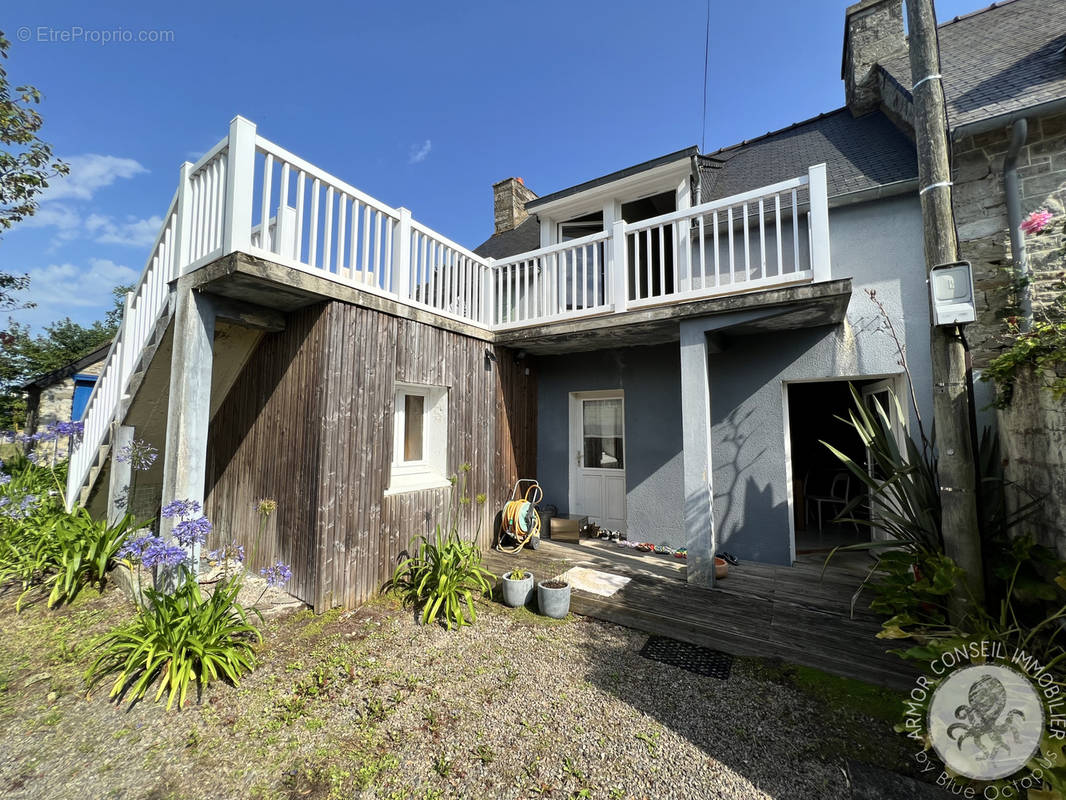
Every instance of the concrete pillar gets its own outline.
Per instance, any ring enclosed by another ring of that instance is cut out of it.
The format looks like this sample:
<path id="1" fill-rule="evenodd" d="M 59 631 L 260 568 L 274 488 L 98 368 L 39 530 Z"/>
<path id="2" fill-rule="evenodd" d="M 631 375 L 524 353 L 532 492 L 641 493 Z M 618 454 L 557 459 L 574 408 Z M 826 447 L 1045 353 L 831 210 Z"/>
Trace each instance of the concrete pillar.
<path id="1" fill-rule="evenodd" d="M 177 499 L 191 499 L 203 504 L 206 478 L 206 455 L 210 409 L 215 313 L 214 304 L 209 296 L 179 285 L 175 315 L 165 453 L 164 451 L 162 505 Z M 174 520 L 160 519 L 160 535 L 167 540 L 173 528 Z M 200 556 L 199 546 L 194 546 L 190 553 L 193 569 L 197 569 Z"/>
<path id="2" fill-rule="evenodd" d="M 707 340 L 705 326 L 698 321 L 681 323 L 681 370 L 684 488 L 684 520 L 686 535 L 688 583 L 711 587 L 714 583 L 714 559 L 715 547 L 713 503 L 710 400 Z"/>
<path id="3" fill-rule="evenodd" d="M 127 513 L 132 507 L 133 502 L 132 491 L 132 475 L 133 471 L 129 462 L 119 462 L 117 458 L 122 449 L 128 447 L 134 439 L 135 429 L 131 426 L 118 425 L 113 436 L 111 452 L 110 478 L 108 492 L 107 520 L 109 525 L 113 525 Z"/>
<path id="4" fill-rule="evenodd" d="M 731 327 L 771 318 L 786 312 L 787 306 L 733 312 L 700 319 L 682 320 L 680 326 L 682 414 L 684 483 L 684 519 L 688 552 L 687 564 L 688 582 L 711 587 L 714 582 L 714 555 L 718 547 L 718 532 L 715 527 L 713 480 L 711 396 L 709 358 L 729 345 L 722 333 Z"/>

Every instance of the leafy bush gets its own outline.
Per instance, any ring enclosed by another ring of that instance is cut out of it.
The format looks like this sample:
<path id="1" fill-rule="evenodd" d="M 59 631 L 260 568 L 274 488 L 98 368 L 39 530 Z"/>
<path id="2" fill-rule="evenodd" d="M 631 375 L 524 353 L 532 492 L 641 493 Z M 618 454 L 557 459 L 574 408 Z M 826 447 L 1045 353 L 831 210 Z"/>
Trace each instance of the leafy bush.
<path id="1" fill-rule="evenodd" d="M 493 575 L 481 566 L 482 556 L 480 549 L 474 543 L 462 541 L 455 529 L 444 535 L 439 524 L 432 539 L 425 536 L 418 537 L 418 553 L 403 560 L 396 568 L 389 588 L 400 593 L 405 604 L 422 608 L 421 617 L 423 624 L 434 622 L 440 614 L 447 628 L 458 627 L 476 622 L 473 593 L 485 594 L 490 592 Z"/>
<path id="2" fill-rule="evenodd" d="M 141 526 L 130 514 L 126 514 L 112 527 L 104 521 L 94 520 L 84 508 L 78 508 L 73 513 L 57 515 L 50 528 L 40 539 L 50 549 L 48 568 L 55 569 L 55 574 L 49 577 L 52 587 L 47 606 L 72 601 L 83 586 L 92 582 L 102 586 L 107 573 L 114 563 L 117 553 L 131 534 Z"/>
<path id="3" fill-rule="evenodd" d="M 71 601 L 87 583 L 102 583 L 107 571 L 112 565 L 118 549 L 137 525 L 129 515 L 113 526 L 93 520 L 82 508 L 69 515 L 64 509 L 62 489 L 66 468 L 65 461 L 53 466 L 39 465 L 20 455 L 8 461 L 0 478 L 0 583 L 16 580 L 23 588 L 15 607 L 20 606 L 28 591 L 43 583 L 51 586 L 48 606 Z"/>
<path id="4" fill-rule="evenodd" d="M 194 577 L 188 576 L 172 595 L 145 588 L 146 603 L 132 622 L 103 636 L 96 645 L 104 650 L 85 674 L 90 688 L 112 673 L 119 673 L 108 696 L 134 702 L 145 696 L 153 681 L 159 683 L 154 699 L 158 701 L 164 692 L 168 693 L 167 710 L 177 701 L 180 707 L 185 704 L 190 684 L 197 683 L 199 693 L 212 680 L 224 679 L 234 685 L 255 666 L 254 644 L 262 640 L 260 633 L 248 620 L 247 611 L 236 601 L 242 582 L 236 577 L 220 582 L 211 595 L 205 597 Z"/>
<path id="5" fill-rule="evenodd" d="M 855 388 L 850 386 L 854 404 L 846 421 L 854 428 L 869 451 L 874 463 L 872 472 L 826 442 L 822 442 L 868 490 L 877 503 L 877 519 L 848 517 L 859 506 L 867 502 L 867 495 L 862 493 L 853 498 L 838 515 L 845 521 L 881 530 L 890 537 L 890 542 L 878 541 L 853 546 L 844 549 L 896 549 L 914 553 L 937 553 L 943 550 L 941 534 L 941 506 L 935 460 L 928 446 L 920 447 L 909 435 L 905 439 L 905 446 L 902 451 L 897 442 L 890 418 L 879 404 L 875 404 L 876 414 L 866 407 Z M 904 418 L 903 411 L 895 395 L 890 395 L 900 419 Z"/>

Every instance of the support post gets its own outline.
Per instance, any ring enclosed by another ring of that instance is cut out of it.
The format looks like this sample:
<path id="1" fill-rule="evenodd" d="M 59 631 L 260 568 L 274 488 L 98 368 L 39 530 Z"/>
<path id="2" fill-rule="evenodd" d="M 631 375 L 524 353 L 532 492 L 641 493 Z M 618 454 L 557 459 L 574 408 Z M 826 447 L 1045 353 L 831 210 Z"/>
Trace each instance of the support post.
<path id="1" fill-rule="evenodd" d="M 181 165 L 178 192 L 175 238 L 177 245 L 170 280 L 179 278 L 190 261 L 193 220 L 192 205 L 192 193 L 190 189 L 190 178 L 193 164 L 187 161 Z"/>
<path id="2" fill-rule="evenodd" d="M 134 361 L 138 354 L 134 348 L 136 338 L 133 331 L 133 310 L 134 296 L 133 292 L 127 292 L 124 298 L 123 315 L 121 323 L 125 330 L 125 338 L 127 346 L 124 350 L 118 374 L 122 394 L 126 392 L 128 381 L 136 365 Z"/>
<path id="3" fill-rule="evenodd" d="M 831 281 L 831 257 L 829 231 L 827 168 L 824 163 L 810 167 L 808 173 L 809 181 L 808 188 L 809 192 L 811 223 L 810 231 L 811 265 L 814 282 Z"/>
<path id="4" fill-rule="evenodd" d="M 712 483 L 710 395 L 706 329 L 698 323 L 681 322 L 681 371 L 684 493 L 684 519 L 687 553 L 687 579 L 690 584 L 713 587 L 715 542 Z"/>
<path id="5" fill-rule="evenodd" d="M 111 457 L 110 478 L 108 490 L 108 503 L 107 520 L 109 525 L 114 525 L 128 511 L 132 511 L 133 502 L 132 491 L 132 468 L 129 461 L 119 462 L 116 456 L 133 442 L 135 430 L 132 426 L 116 425 L 111 448 Z"/>
<path id="6" fill-rule="evenodd" d="M 625 229 L 625 223 L 623 219 L 618 219 L 613 222 L 610 252 L 611 277 L 614 308 L 615 313 L 626 311 L 628 306 L 626 252 Z"/>
<path id="7" fill-rule="evenodd" d="M 177 290 L 167 423 L 166 444 L 164 455 L 162 501 L 163 506 L 176 499 L 193 500 L 203 505 L 205 489 L 207 444 L 210 409 L 215 311 L 210 297 L 197 291 L 180 286 Z M 160 536 L 169 539 L 175 520 L 163 518 L 160 522 Z M 200 555 L 199 546 L 192 546 L 189 553 L 194 574 L 197 569 Z"/>
<path id="8" fill-rule="evenodd" d="M 966 572 L 967 592 L 957 591 L 951 611 L 958 620 L 969 600 L 983 604 L 984 590 L 980 534 L 976 502 L 973 451 L 968 426 L 970 400 L 966 388 L 965 352 L 958 327 L 932 326 L 930 340 L 933 387 L 933 409 L 936 429 L 944 551 Z M 914 100 L 914 118 L 927 276 L 933 266 L 958 260 L 951 191 L 948 135 L 933 0 L 907 0 L 911 71 Z"/>
<path id="9" fill-rule="evenodd" d="M 237 115 L 230 123 L 226 169 L 225 203 L 223 221 L 223 254 L 248 250 L 251 242 L 255 157 L 256 126 L 252 122 Z M 270 220 L 263 220 L 264 237 Z"/>
<path id="10" fill-rule="evenodd" d="M 395 261 L 393 268 L 393 273 L 396 277 L 397 292 L 402 302 L 411 299 L 411 221 L 412 217 L 410 209 L 399 207 L 399 220 L 394 230 L 394 239 L 392 250 Z"/>
<path id="11" fill-rule="evenodd" d="M 490 257 L 486 259 L 487 265 L 487 289 L 484 295 L 486 299 L 486 309 L 485 324 L 491 327 L 498 322 L 496 311 L 496 274 L 495 259 Z"/>

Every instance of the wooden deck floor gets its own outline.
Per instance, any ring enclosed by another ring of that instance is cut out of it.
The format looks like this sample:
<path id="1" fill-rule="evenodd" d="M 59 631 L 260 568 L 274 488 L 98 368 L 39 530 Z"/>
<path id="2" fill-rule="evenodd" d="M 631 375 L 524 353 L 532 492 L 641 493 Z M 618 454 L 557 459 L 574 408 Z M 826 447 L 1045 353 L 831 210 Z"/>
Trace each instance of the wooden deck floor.
<path id="1" fill-rule="evenodd" d="M 572 612 L 739 655 L 773 657 L 838 675 L 901 689 L 912 686 L 915 674 L 905 662 L 884 650 L 886 645 L 874 636 L 880 628 L 875 616 L 859 608 L 851 619 L 850 598 L 863 577 L 866 556 L 855 555 L 835 560 L 822 576 L 823 555 L 805 555 L 792 568 L 743 562 L 712 590 L 688 585 L 683 562 L 666 555 L 646 555 L 597 540 L 583 540 L 580 545 L 546 541 L 538 548 L 511 555 L 489 550 L 485 557 L 487 567 L 500 575 L 518 563 L 533 571 L 538 581 L 561 574 L 571 567 L 579 566 L 630 578 L 626 585 L 609 597 L 574 589 L 571 605 Z"/>

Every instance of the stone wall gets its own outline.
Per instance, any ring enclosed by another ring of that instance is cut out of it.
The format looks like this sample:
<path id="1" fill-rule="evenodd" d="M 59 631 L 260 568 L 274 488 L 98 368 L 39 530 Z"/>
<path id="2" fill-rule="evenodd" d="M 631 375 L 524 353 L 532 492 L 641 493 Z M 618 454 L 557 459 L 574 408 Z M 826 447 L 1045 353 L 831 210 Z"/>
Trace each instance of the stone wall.
<path id="1" fill-rule="evenodd" d="M 74 376 L 72 375 L 41 390 L 37 414 L 37 425 L 40 429 L 56 421 L 66 421 L 71 418 L 71 414 L 74 385 Z M 99 375 L 104 365 L 104 357 L 98 361 L 84 367 L 78 371 L 77 375 Z"/>
<path id="2" fill-rule="evenodd" d="M 1045 386 L 1046 377 L 1029 370 L 1020 374 L 1015 384 L 1010 406 L 997 412 L 998 426 L 1006 479 L 1018 485 L 1019 489 L 1008 492 L 1008 502 L 1012 502 L 1015 508 L 1029 499 L 1027 492 L 1044 497 L 1036 515 L 1025 526 L 1035 534 L 1038 541 L 1056 550 L 1060 559 L 1066 559 L 1066 404 L 1055 398 Z"/>
<path id="3" fill-rule="evenodd" d="M 966 329 L 978 368 L 987 363 L 1003 346 L 997 341 L 1004 331 L 1003 318 L 1011 300 L 1011 259 L 1009 229 L 1003 179 L 1003 161 L 1009 144 L 1010 130 L 1005 128 L 961 139 L 953 147 L 953 199 L 962 257 L 973 264 L 978 308 L 977 323 Z M 1057 216 L 1056 222 L 1040 235 L 1027 237 L 1026 246 L 1032 278 L 1033 305 L 1037 314 L 1046 309 L 1066 273 L 1064 258 L 1066 235 L 1063 217 L 1066 200 L 1066 114 L 1030 120 L 1028 141 L 1019 155 L 1018 168 L 1023 216 L 1044 207 Z"/>

